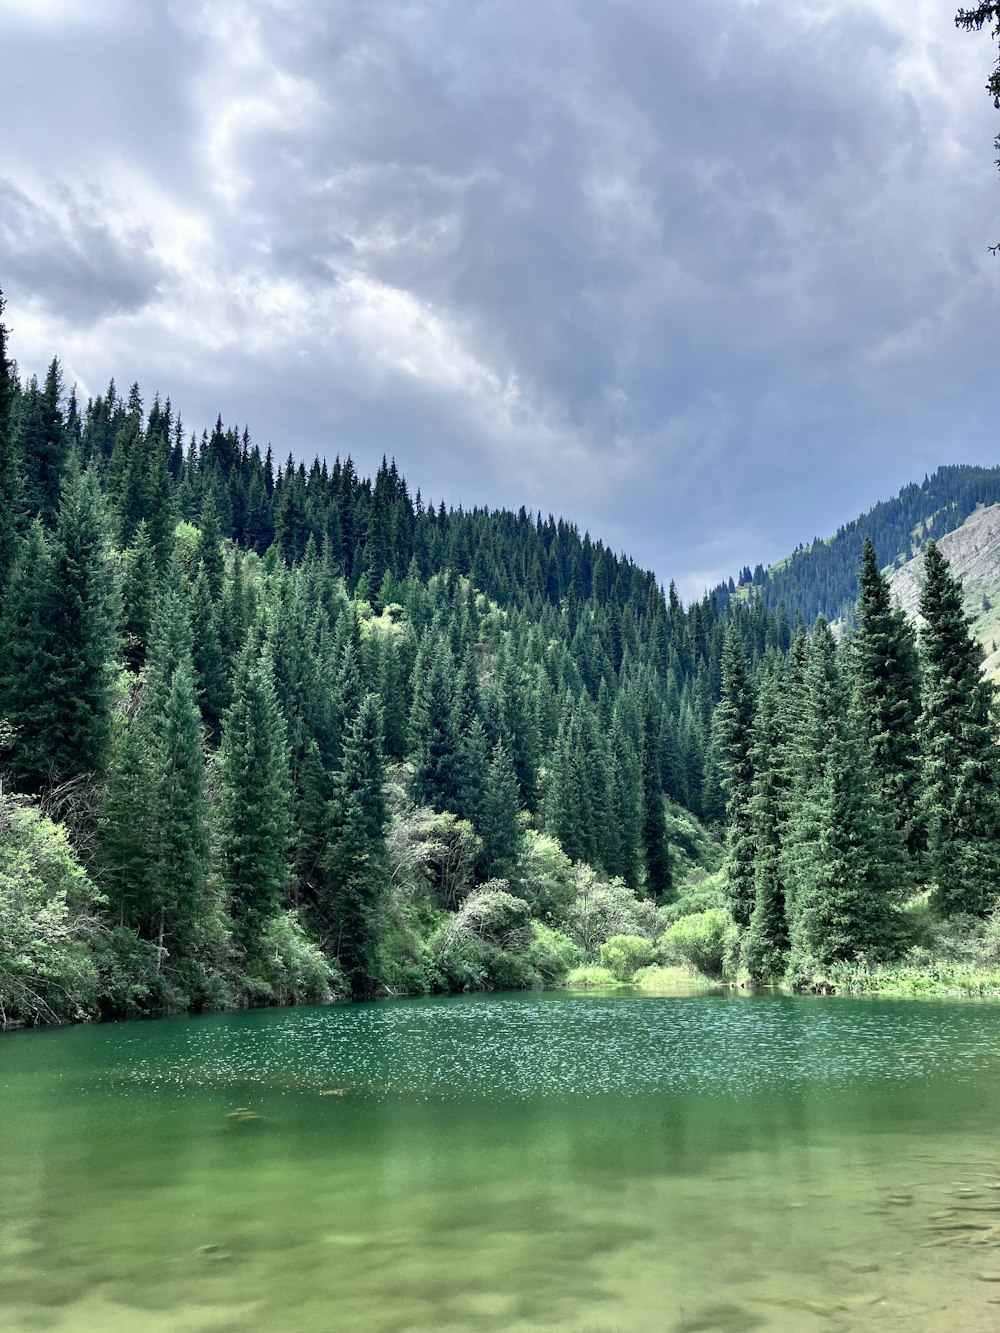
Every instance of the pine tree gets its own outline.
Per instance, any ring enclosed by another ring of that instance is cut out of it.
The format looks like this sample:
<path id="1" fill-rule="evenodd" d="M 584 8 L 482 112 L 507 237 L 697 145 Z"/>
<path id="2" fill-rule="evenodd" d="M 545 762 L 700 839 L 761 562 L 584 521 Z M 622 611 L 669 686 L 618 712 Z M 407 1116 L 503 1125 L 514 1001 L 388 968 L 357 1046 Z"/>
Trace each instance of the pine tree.
<path id="1" fill-rule="evenodd" d="M 935 885 L 935 902 L 940 912 L 982 914 L 993 908 L 1000 892 L 1000 794 L 997 775 L 1000 756 L 993 713 L 994 689 L 980 674 L 981 653 L 963 608 L 961 590 L 934 542 L 928 543 L 920 608 L 923 624 L 920 637 L 923 665 L 923 712 L 921 721 L 928 870 Z"/>
<path id="2" fill-rule="evenodd" d="M 126 664 L 134 671 L 139 671 L 145 661 L 155 614 L 159 580 L 153 547 L 149 539 L 145 522 L 140 521 L 132 545 L 125 551 L 122 595 L 123 607 L 123 654 Z"/>
<path id="3" fill-rule="evenodd" d="M 748 813 L 754 853 L 754 904 L 742 950 L 742 962 L 755 982 L 781 977 L 785 970 L 789 945 L 785 876 L 781 855 L 791 786 L 789 714 L 782 706 L 783 691 L 787 685 L 780 661 L 772 658 L 764 667 L 758 691 L 750 752 L 753 777 Z"/>
<path id="4" fill-rule="evenodd" d="M 645 857 L 646 877 L 645 882 L 647 890 L 660 900 L 669 899 L 673 892 L 673 879 L 668 846 L 662 788 L 657 760 L 655 731 L 651 721 L 647 718 L 642 760 L 642 788 L 643 810 L 642 838 Z"/>
<path id="5" fill-rule="evenodd" d="M 53 648 L 48 601 L 50 586 L 51 553 L 39 521 L 33 522 L 12 570 L 0 624 L 0 713 L 15 734 L 7 763 L 17 790 L 38 793 L 49 783 L 52 765 L 49 741 L 58 700 L 53 698 L 49 683 L 53 662 Z"/>
<path id="6" fill-rule="evenodd" d="M 921 838 L 918 808 L 920 796 L 920 763 L 918 729 L 920 710 L 920 677 L 915 634 L 903 611 L 891 604 L 889 585 L 880 573 L 873 544 L 867 537 L 863 546 L 856 613 L 857 629 L 851 640 L 853 671 L 859 709 L 867 737 L 873 768 L 905 842 L 912 854 L 919 850 Z"/>
<path id="7" fill-rule="evenodd" d="M 10 575 L 18 552 L 17 533 L 23 502 L 23 480 L 21 462 L 15 445 L 13 413 L 15 390 L 13 367 L 7 355 L 8 330 L 3 322 L 5 300 L 0 290 L 0 600 Z"/>
<path id="8" fill-rule="evenodd" d="M 898 908 L 909 887 L 901 838 L 863 748 L 864 729 L 829 630 L 821 620 L 811 642 L 806 666 L 804 723 L 795 754 L 784 868 L 793 889 L 787 901 L 794 974 L 806 973 L 812 966 L 862 956 L 882 960 L 893 955 L 900 941 Z"/>
<path id="9" fill-rule="evenodd" d="M 746 654 L 739 631 L 734 624 L 727 629 L 722 661 L 722 696 L 715 717 L 715 733 L 727 806 L 727 892 L 733 917 L 740 926 L 748 926 L 753 909 L 756 893 L 754 878 L 754 848 L 750 812 L 750 801 L 753 783 L 753 768 L 751 754 L 754 700 L 746 662 Z"/>
<path id="10" fill-rule="evenodd" d="M 222 719 L 229 697 L 229 684 L 216 611 L 205 567 L 202 563 L 190 592 L 189 611 L 193 645 L 193 666 L 201 715 L 213 744 L 219 743 Z"/>
<path id="11" fill-rule="evenodd" d="M 429 638 L 423 647 L 414 671 L 413 692 L 414 697 L 410 718 L 410 745 L 414 768 L 413 791 L 415 799 L 438 810 L 450 810 L 460 803 L 457 766 L 458 737 L 455 728 L 452 706 L 452 684 L 453 662 L 446 640 L 435 642 Z"/>
<path id="12" fill-rule="evenodd" d="M 229 894 L 237 941 L 249 957 L 257 953 L 262 932 L 278 911 L 289 877 L 289 850 L 292 838 L 291 799 L 284 724 L 275 693 L 270 659 L 251 642 L 241 653 L 234 678 L 232 702 L 224 718 L 220 754 L 219 851 L 222 880 Z"/>
<path id="13" fill-rule="evenodd" d="M 384 787 L 381 711 L 376 695 L 366 694 L 350 727 L 342 770 L 331 806 L 333 830 L 326 867 L 331 887 L 328 914 L 333 924 L 333 943 L 343 972 L 355 996 L 371 995 L 379 982 L 379 941 L 387 882 L 385 832 L 388 821 Z"/>
<path id="14" fill-rule="evenodd" d="M 520 823 L 520 805 L 518 784 L 511 759 L 501 741 L 497 745 L 490 760 L 481 821 L 477 827 L 483 842 L 483 861 L 486 879 L 515 879 L 520 858 L 522 838 Z"/>
<path id="15" fill-rule="evenodd" d="M 156 768 L 153 893 L 154 910 L 158 909 L 160 938 L 177 957 L 193 957 L 199 942 L 200 926 L 207 912 L 206 895 L 209 875 L 210 843 L 204 787 L 205 775 L 201 720 L 196 699 L 191 661 L 183 660 L 172 670 L 163 716 L 148 719 L 148 731 L 153 742 Z"/>
<path id="16" fill-rule="evenodd" d="M 24 790 L 36 792 L 47 786 L 103 771 L 110 737 L 111 691 L 117 651 L 117 595 L 109 556 L 103 507 L 94 476 L 73 470 L 68 477 L 53 539 L 47 543 L 36 524 L 13 574 L 4 612 L 2 685 L 0 692 L 4 713 L 18 736 L 12 767 Z"/>
<path id="17" fill-rule="evenodd" d="M 99 825 L 97 868 L 98 882 L 108 898 L 112 919 L 147 938 L 154 938 L 157 927 L 153 881 L 157 813 L 156 808 L 157 773 L 155 759 L 141 714 L 122 722 L 114 738 L 107 787 Z"/>

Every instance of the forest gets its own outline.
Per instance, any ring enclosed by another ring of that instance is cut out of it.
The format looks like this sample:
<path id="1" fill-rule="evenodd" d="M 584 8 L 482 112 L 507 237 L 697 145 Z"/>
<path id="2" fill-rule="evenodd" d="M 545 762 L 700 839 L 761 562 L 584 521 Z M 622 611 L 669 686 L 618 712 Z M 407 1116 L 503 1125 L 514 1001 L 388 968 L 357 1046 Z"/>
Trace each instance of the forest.
<path id="1" fill-rule="evenodd" d="M 996 957 L 993 913 L 1000 885 L 1000 801 L 994 704 L 953 576 L 931 542 L 918 632 L 892 603 L 879 563 L 897 553 L 862 537 L 853 628 L 840 636 L 752 590 L 738 599 L 723 588 L 683 607 L 676 591 L 562 518 L 426 502 L 389 460 L 364 479 L 349 460 L 277 461 L 235 424 L 189 434 L 169 400 L 116 386 L 82 404 L 54 358 L 43 380 L 20 377 L 0 322 L 0 1023 L 30 1023 L 392 994 L 641 980 L 666 967 L 691 966 L 708 976 L 819 988 L 887 968 L 924 976 L 937 959 L 975 972 Z M 955 487 L 949 469 L 926 486 Z"/>

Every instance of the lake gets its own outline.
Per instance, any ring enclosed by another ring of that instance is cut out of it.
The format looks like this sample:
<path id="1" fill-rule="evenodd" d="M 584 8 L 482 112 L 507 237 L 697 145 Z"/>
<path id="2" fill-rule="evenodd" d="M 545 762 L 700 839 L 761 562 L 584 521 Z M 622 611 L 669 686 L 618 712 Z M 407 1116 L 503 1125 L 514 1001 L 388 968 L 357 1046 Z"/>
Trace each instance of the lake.
<path id="1" fill-rule="evenodd" d="M 0 1038 L 0 1329 L 68 1333 L 466 1333 L 470 1330 L 573 1333 L 722 1330 L 996 1330 L 1000 1321 L 1000 1005 L 978 1002 L 857 1000 L 705 994 L 672 997 L 551 993 L 405 1000 L 13 1033 Z"/>

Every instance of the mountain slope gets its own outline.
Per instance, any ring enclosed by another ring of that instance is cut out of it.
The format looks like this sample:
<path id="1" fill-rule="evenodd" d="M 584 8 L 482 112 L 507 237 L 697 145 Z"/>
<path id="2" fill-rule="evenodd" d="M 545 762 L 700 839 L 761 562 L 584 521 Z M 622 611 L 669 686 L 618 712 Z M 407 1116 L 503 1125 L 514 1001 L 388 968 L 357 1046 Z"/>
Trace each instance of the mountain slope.
<path id="1" fill-rule="evenodd" d="M 939 548 L 949 563 L 953 574 L 963 582 L 965 609 L 973 620 L 975 631 L 985 653 L 984 670 L 991 678 L 1000 674 L 1000 536 L 1000 504 L 979 507 L 957 528 L 938 538 Z M 925 558 L 923 550 L 891 572 L 890 583 L 893 594 L 908 615 L 917 615 Z"/>
<path id="2" fill-rule="evenodd" d="M 989 468 L 959 465 L 940 468 L 922 483 L 905 486 L 895 498 L 882 502 L 837 530 L 833 537 L 816 539 L 766 570 L 759 566 L 752 574 L 745 568 L 738 588 L 721 587 L 717 592 L 723 604 L 731 595 L 746 596 L 754 588 L 768 608 L 776 609 L 783 603 L 789 615 L 800 613 L 808 625 L 821 613 L 829 620 L 850 616 L 857 594 L 857 572 L 864 538 L 870 537 L 883 567 L 906 564 L 931 536 L 938 540 L 961 526 L 978 508 L 1000 504 L 1000 467 Z"/>

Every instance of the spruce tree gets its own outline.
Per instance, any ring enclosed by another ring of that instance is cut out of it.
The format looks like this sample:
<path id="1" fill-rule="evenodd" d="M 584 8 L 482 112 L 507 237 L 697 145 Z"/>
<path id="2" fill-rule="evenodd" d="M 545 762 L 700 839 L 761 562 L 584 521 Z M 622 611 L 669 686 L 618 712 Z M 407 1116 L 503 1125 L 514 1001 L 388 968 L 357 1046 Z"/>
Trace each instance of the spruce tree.
<path id="1" fill-rule="evenodd" d="M 920 786 L 920 762 L 918 728 L 920 709 L 920 677 L 915 633 L 902 610 L 892 605 L 888 583 L 880 573 L 873 543 L 865 537 L 859 574 L 859 593 L 856 611 L 857 628 L 851 640 L 853 670 L 858 705 L 868 742 L 873 769 L 909 851 L 916 854 L 921 844 L 919 812 Z"/>
<path id="2" fill-rule="evenodd" d="M 789 943 L 789 934 L 782 846 L 787 817 L 791 779 L 790 760 L 789 712 L 782 707 L 783 691 L 787 684 L 780 661 L 772 657 L 763 669 L 757 697 L 750 753 L 753 776 L 749 807 L 750 833 L 754 850 L 754 904 L 741 953 L 742 961 L 755 983 L 779 977 L 785 972 Z"/>
<path id="3" fill-rule="evenodd" d="M 51 555 L 41 524 L 34 521 L 12 569 L 0 623 L 0 713 L 13 731 L 13 741 L 6 763 L 17 790 L 32 793 L 40 792 L 50 780 L 52 765 L 50 743 L 54 712 L 59 706 L 49 687 L 54 648 L 48 607 Z"/>
<path id="4" fill-rule="evenodd" d="M 251 959 L 258 950 L 262 932 L 279 909 L 289 877 L 289 851 L 292 839 L 291 798 L 284 724 L 277 701 L 269 657 L 250 642 L 239 657 L 233 684 L 232 701 L 224 717 L 219 759 L 220 793 L 218 818 L 220 871 L 229 896 L 237 941 Z"/>
<path id="5" fill-rule="evenodd" d="M 135 713 L 126 720 L 122 719 L 113 740 L 107 785 L 99 825 L 97 868 L 98 881 L 108 900 L 112 919 L 148 939 L 156 936 L 157 920 L 154 903 L 155 848 L 157 816 L 157 781 L 156 760 L 141 713 Z"/>
<path id="6" fill-rule="evenodd" d="M 753 782 L 753 766 L 751 753 L 754 712 L 754 697 L 747 667 L 745 650 L 739 630 L 732 624 L 727 629 L 722 660 L 722 695 L 715 717 L 715 733 L 727 809 L 727 893 L 733 918 L 743 928 L 749 924 L 755 901 L 754 849 L 750 805 Z"/>
<path id="7" fill-rule="evenodd" d="M 785 868 L 794 889 L 788 901 L 793 975 L 802 976 L 813 966 L 861 957 L 882 960 L 893 956 L 900 943 L 899 907 L 909 888 L 901 838 L 881 788 L 865 755 L 863 723 L 829 630 L 821 621 L 814 635 L 807 662 L 804 726 L 795 752 Z"/>
<path id="8" fill-rule="evenodd" d="M 17 555 L 18 548 L 17 535 L 23 502 L 23 480 L 21 462 L 15 445 L 13 411 L 15 396 L 14 369 L 7 353 L 8 331 L 3 321 L 5 302 L 0 290 L 0 604 Z"/>
<path id="9" fill-rule="evenodd" d="M 642 758 L 642 791 L 643 813 L 642 836 L 646 870 L 645 885 L 648 892 L 660 900 L 669 899 L 673 892 L 673 881 L 667 837 L 663 795 L 657 759 L 655 730 L 651 721 L 647 719 Z"/>
<path id="10" fill-rule="evenodd" d="M 159 937 L 177 958 L 193 958 L 199 943 L 200 927 L 207 913 L 206 896 L 210 865 L 210 845 L 201 721 L 190 660 L 183 660 L 172 671 L 163 715 L 148 720 L 148 733 L 153 741 L 156 769 L 153 891 L 155 908 L 160 915 Z"/>
<path id="11" fill-rule="evenodd" d="M 414 767 L 413 790 L 415 799 L 440 811 L 453 809 L 459 804 L 457 755 L 459 744 L 453 713 L 452 682 L 453 660 L 446 640 L 427 637 L 414 671 L 413 702 L 410 717 L 410 747 Z"/>
<path id="12" fill-rule="evenodd" d="M 934 542 L 928 544 L 919 610 L 923 621 L 920 638 L 923 667 L 923 712 L 921 721 L 928 870 L 935 887 L 934 903 L 942 913 L 984 914 L 994 906 L 1000 892 L 1000 791 L 998 787 L 998 749 L 992 685 L 980 674 L 981 653 L 963 608 L 961 588 Z"/>
<path id="13" fill-rule="evenodd" d="M 490 760 L 481 820 L 477 827 L 483 842 L 483 863 L 486 879 L 515 879 L 520 858 L 522 838 L 520 823 L 520 804 L 518 783 L 511 759 L 501 740 L 497 745 Z"/>
<path id="14" fill-rule="evenodd" d="M 380 982 L 379 942 L 388 883 L 384 835 L 389 820 L 385 803 L 381 711 L 376 695 L 366 694 L 349 729 L 343 764 L 331 806 L 332 832 L 326 867 L 330 886 L 327 912 L 332 928 L 331 939 L 348 984 L 356 996 L 372 995 Z"/>
<path id="15" fill-rule="evenodd" d="M 144 521 L 140 521 L 131 546 L 124 553 L 122 640 L 123 657 L 127 665 L 134 671 L 140 670 L 145 661 L 155 614 L 159 583 L 155 554 Z"/>

